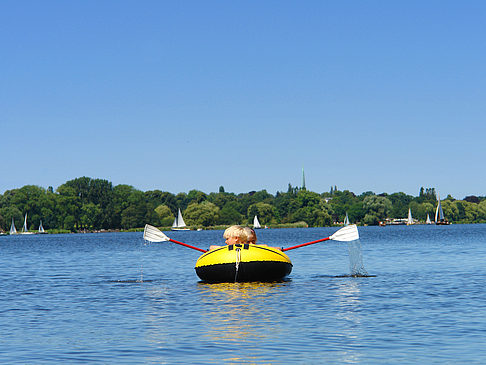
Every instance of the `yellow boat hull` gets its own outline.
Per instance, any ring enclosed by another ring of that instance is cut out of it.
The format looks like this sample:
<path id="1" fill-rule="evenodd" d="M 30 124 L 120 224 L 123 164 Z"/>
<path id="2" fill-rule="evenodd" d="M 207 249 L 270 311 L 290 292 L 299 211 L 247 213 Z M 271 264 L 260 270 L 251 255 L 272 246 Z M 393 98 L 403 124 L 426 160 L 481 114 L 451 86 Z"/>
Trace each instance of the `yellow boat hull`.
<path id="1" fill-rule="evenodd" d="M 213 250 L 207 252 L 200 256 L 196 263 L 195 270 L 200 279 L 206 282 L 244 282 L 259 281 L 263 282 L 280 281 L 290 274 L 292 268 L 292 264 L 288 256 L 280 250 L 264 246 L 249 244 L 238 244 L 234 245 L 229 245 Z"/>

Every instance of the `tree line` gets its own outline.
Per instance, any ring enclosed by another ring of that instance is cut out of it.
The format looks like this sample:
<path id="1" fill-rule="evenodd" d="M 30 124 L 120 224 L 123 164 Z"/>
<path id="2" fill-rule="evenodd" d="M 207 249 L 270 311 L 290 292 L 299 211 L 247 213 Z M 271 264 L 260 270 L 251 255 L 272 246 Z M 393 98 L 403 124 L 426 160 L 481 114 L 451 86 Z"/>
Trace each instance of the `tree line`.
<path id="1" fill-rule="evenodd" d="M 347 190 L 341 191 L 335 186 L 328 192 L 318 193 L 289 184 L 286 192 L 277 192 L 274 196 L 265 190 L 237 194 L 226 192 L 222 185 L 219 190 L 208 194 L 198 190 L 175 194 L 159 190 L 141 191 L 129 185 L 113 185 L 109 180 L 81 177 L 66 182 L 56 189 L 30 185 L 7 191 L 0 197 L 0 230 L 8 231 L 13 220 L 17 228 L 21 226 L 27 213 L 29 230 L 37 229 L 41 221 L 45 229 L 66 231 L 134 229 L 142 227 L 147 223 L 160 227 L 170 227 L 180 208 L 186 224 L 193 227 L 210 227 L 235 224 L 250 225 L 257 214 L 262 225 L 281 226 L 296 224 L 313 227 L 330 226 L 342 222 L 347 213 L 351 222 L 369 225 L 376 225 L 387 218 L 406 218 L 410 207 L 414 218 L 425 222 L 427 214 L 433 219 L 437 203 L 435 188 L 420 188 L 419 195 L 415 197 L 401 192 L 392 194 L 367 192 L 357 195 Z M 445 216 L 451 223 L 486 223 L 486 197 L 469 196 L 457 201 L 450 195 L 441 202 Z"/>

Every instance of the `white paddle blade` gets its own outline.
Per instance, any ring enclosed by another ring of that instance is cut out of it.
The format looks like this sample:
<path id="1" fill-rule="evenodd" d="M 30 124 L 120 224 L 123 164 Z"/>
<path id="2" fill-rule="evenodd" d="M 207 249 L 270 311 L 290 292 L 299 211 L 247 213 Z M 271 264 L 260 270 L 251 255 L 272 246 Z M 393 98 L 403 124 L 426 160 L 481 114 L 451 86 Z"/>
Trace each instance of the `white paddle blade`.
<path id="1" fill-rule="evenodd" d="M 357 227 L 355 224 L 354 224 L 342 228 L 336 232 L 331 236 L 330 237 L 331 240 L 344 241 L 352 241 L 357 240 L 359 239 L 359 235 Z"/>
<path id="2" fill-rule="evenodd" d="M 158 242 L 169 241 L 170 239 L 162 232 L 157 228 L 153 226 L 146 224 L 145 227 L 143 236 L 144 240 L 151 242 Z"/>

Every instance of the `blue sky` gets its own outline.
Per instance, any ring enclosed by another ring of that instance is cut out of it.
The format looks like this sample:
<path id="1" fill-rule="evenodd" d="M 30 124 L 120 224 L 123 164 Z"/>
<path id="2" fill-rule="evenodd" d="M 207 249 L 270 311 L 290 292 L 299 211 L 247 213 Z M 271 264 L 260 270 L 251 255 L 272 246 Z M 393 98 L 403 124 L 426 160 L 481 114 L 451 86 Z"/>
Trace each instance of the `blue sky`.
<path id="1" fill-rule="evenodd" d="M 116 184 L 127 184 L 144 191 L 158 189 L 175 193 L 198 189 L 207 193 L 217 191 L 222 184 L 227 192 L 238 193 L 264 189 L 273 194 L 301 184 L 301 172 L 304 167 L 307 189 L 321 193 L 333 186 L 359 194 L 368 191 L 418 195 L 420 186 L 436 188 L 444 198 L 448 193 L 459 200 L 468 195 L 485 195 L 486 77 L 486 1 L 122 1 L 5 1 L 0 3 L 0 117 L 2 170 L 0 174 L 0 192 L 30 184 L 55 188 L 69 180 L 83 176 L 106 179 Z"/>

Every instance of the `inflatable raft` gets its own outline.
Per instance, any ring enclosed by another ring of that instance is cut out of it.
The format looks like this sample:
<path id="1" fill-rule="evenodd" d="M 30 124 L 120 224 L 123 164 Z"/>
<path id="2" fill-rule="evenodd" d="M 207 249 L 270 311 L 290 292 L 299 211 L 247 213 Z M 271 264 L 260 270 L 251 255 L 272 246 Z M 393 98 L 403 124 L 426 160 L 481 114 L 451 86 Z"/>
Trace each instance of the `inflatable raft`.
<path id="1" fill-rule="evenodd" d="M 269 247 L 251 244 L 236 244 L 234 245 L 229 245 L 209 251 L 200 256 L 196 263 L 195 270 L 200 279 L 206 282 L 242 282 L 259 281 L 263 282 L 280 281 L 290 274 L 292 268 L 292 264 L 288 256 L 280 250 Z"/>

